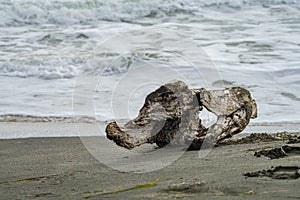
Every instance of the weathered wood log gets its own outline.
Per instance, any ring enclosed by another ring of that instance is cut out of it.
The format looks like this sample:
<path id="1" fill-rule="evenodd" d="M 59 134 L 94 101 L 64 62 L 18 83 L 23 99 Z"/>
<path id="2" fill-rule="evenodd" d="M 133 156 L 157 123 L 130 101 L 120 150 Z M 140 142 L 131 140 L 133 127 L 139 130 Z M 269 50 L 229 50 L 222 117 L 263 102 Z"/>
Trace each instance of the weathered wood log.
<path id="1" fill-rule="evenodd" d="M 189 90 L 186 84 L 180 81 L 175 81 L 164 85 L 148 95 L 142 108 L 140 109 L 139 114 L 136 118 L 130 121 L 122 127 L 119 127 L 117 123 L 113 122 L 108 125 L 106 129 L 107 137 L 111 139 L 121 146 L 130 149 L 145 143 L 156 143 L 160 148 L 170 143 L 175 144 L 186 144 L 191 143 L 196 136 L 205 131 L 198 116 L 199 110 L 201 106 L 194 92 Z"/>
<path id="2" fill-rule="evenodd" d="M 256 118 L 256 105 L 249 92 L 245 89 L 238 87 L 221 90 L 209 91 L 203 88 L 190 90 L 184 82 L 180 81 L 173 81 L 162 86 L 147 96 L 144 105 L 140 110 L 138 116 L 123 126 L 119 126 L 116 122 L 110 122 L 106 128 L 107 137 L 120 146 L 130 149 L 146 143 L 155 143 L 160 147 L 170 144 L 175 145 L 187 145 L 191 149 L 199 149 L 203 141 L 208 138 L 213 144 L 242 131 L 248 125 L 250 118 Z M 215 113 L 218 117 L 217 122 L 213 125 L 207 128 L 202 125 L 199 117 L 199 113 L 204 107 L 211 112 Z"/>
<path id="3" fill-rule="evenodd" d="M 214 144 L 226 138 L 229 138 L 236 134 L 241 132 L 245 129 L 249 122 L 251 118 L 257 118 L 257 106 L 255 100 L 251 96 L 250 92 L 244 88 L 238 87 L 234 87 L 232 88 L 227 88 L 223 90 L 216 90 L 210 91 L 203 88 L 193 90 L 198 96 L 200 102 L 208 111 L 212 112 L 217 115 L 217 119 L 216 123 L 210 126 L 207 130 L 205 134 L 199 138 L 196 138 L 192 145 L 191 145 L 190 149 L 199 149 L 201 146 L 203 140 L 205 139 Z"/>

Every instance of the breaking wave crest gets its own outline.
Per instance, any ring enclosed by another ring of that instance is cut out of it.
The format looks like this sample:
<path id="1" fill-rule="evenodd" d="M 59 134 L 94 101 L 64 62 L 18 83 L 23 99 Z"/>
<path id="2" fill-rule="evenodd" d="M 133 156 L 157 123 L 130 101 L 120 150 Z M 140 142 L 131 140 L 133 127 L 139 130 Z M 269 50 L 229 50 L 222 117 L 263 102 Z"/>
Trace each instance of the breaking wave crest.
<path id="1" fill-rule="evenodd" d="M 239 9 L 248 6 L 260 6 L 267 7 L 273 5 L 286 4 L 290 5 L 295 4 L 300 4 L 300 0 L 268 0 L 264 1 L 258 0 L 245 0 L 241 1 L 235 0 L 211 0 L 207 1 L 201 0 L 152 0 L 154 1 L 142 0 L 129 1 L 127 0 L 114 0 L 110 1 L 98 0 L 60 0 L 56 1 L 48 0 L 5 0 L 0 2 L 0 18 L 1 16 L 0 26 L 13 26 L 28 25 L 51 24 L 90 24 L 96 21 L 126 21 L 130 22 L 144 18 L 158 18 L 168 16 L 172 16 L 179 13 L 191 14 L 194 15 L 201 14 L 201 10 L 209 8 L 221 10 L 234 9 Z"/>
<path id="2" fill-rule="evenodd" d="M 68 78 L 72 78 L 76 75 L 77 71 L 76 67 L 72 65 L 66 66 L 45 66 L 41 65 L 37 66 L 33 65 L 17 65 L 9 63 L 3 63 L 1 64 L 0 65 L 0 75 L 4 76 L 15 77 L 27 78 L 30 77 L 35 77 L 43 79 L 53 79 Z"/>

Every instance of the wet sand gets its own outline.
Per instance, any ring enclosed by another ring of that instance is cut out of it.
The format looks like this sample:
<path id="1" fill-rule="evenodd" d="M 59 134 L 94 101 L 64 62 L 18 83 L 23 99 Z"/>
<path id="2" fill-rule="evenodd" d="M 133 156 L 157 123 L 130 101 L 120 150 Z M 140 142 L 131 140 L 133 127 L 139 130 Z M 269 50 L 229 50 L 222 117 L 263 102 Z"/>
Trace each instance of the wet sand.
<path id="1" fill-rule="evenodd" d="M 110 168 L 96 160 L 86 149 L 79 137 L 70 137 L 66 138 L 37 138 L 0 140 L 0 155 L 1 161 L 0 174 L 0 187 L 1 199 L 172 199 L 176 198 L 185 199 L 300 199 L 299 189 L 300 181 L 299 175 L 300 155 L 296 152 L 277 159 L 271 159 L 265 156 L 254 156 L 255 152 L 281 147 L 288 144 L 284 141 L 271 140 L 261 141 L 256 140 L 240 143 L 227 143 L 215 147 L 205 158 L 199 159 L 197 150 L 186 152 L 177 160 L 170 165 L 159 170 L 147 173 L 125 173 Z M 112 154 L 111 150 L 102 145 L 101 150 L 106 154 Z M 273 167 L 283 166 L 287 168 L 266 172 Z M 163 159 L 166 155 L 162 152 L 159 159 Z M 300 146 L 298 142 L 288 146 Z M 267 176 L 271 173 L 275 176 Z"/>

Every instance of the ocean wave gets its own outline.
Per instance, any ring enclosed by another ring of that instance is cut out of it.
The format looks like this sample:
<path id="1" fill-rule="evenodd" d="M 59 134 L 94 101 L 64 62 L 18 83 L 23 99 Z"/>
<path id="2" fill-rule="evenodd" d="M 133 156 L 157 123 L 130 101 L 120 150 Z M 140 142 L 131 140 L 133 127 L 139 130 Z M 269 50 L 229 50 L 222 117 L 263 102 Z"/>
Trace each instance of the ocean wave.
<path id="1" fill-rule="evenodd" d="M 211 0 L 207 1 L 191 0 L 152 0 L 154 1 L 142 0 L 131 1 L 125 0 L 114 0 L 110 1 L 98 0 L 61 0 L 57 1 L 45 0 L 4 0 L 0 2 L 0 18 L 1 16 L 0 26 L 13 26 L 28 25 L 51 24 L 89 24 L 98 21 L 122 21 L 129 22 L 142 19 L 143 18 L 159 18 L 167 16 L 172 16 L 179 13 L 192 14 L 201 14 L 201 10 L 204 8 L 208 8 L 221 9 L 226 8 L 239 9 L 246 6 L 260 6 L 267 7 L 273 5 L 277 5 L 281 4 L 290 5 L 300 4 L 300 0 L 268 0 L 264 1 L 258 0 L 244 0 L 240 1 L 236 0 Z"/>
<path id="2" fill-rule="evenodd" d="M 77 67 L 73 65 L 63 66 L 49 66 L 41 65 L 37 66 L 33 65 L 28 65 L 20 64 L 20 65 L 9 63 L 5 62 L 7 63 L 1 63 L 0 66 L 0 75 L 2 76 L 17 77 L 26 78 L 31 77 L 35 77 L 43 79 L 55 79 L 68 78 L 72 78 L 76 76 L 77 72 Z"/>
<path id="3" fill-rule="evenodd" d="M 69 61 L 69 64 L 65 61 L 58 61 L 54 59 L 48 59 L 47 64 L 46 64 L 41 61 L 41 63 L 33 64 L 21 62 L 8 62 L 0 63 L 0 76 L 15 77 L 25 78 L 29 78 L 33 77 L 41 79 L 63 79 L 61 78 L 69 79 L 74 78 L 79 72 L 87 75 L 96 76 L 109 76 L 115 74 L 121 74 L 126 72 L 133 67 L 142 63 L 138 62 L 158 62 L 169 61 L 161 55 L 153 53 L 145 54 L 132 53 L 130 54 L 121 56 L 121 55 L 116 54 L 117 59 L 113 56 L 109 56 L 97 57 L 90 60 L 88 64 L 82 63 L 76 63 Z"/>

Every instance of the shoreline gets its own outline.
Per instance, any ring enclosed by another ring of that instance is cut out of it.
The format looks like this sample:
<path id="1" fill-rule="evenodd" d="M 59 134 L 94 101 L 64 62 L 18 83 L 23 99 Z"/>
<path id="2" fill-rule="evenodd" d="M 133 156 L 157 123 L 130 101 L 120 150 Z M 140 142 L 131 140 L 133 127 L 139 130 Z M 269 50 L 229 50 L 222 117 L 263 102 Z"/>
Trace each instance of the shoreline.
<path id="1" fill-rule="evenodd" d="M 75 137 L 65 138 L 35 138 L 4 140 L 0 140 L 1 160 L 0 190 L 3 199 L 83 199 L 132 199 L 172 199 L 176 198 L 185 199 L 281 199 L 287 198 L 294 199 L 299 198 L 299 191 L 300 177 L 293 178 L 289 175 L 297 174 L 300 158 L 299 152 L 276 159 L 271 159 L 265 156 L 253 156 L 258 151 L 279 148 L 287 144 L 286 141 L 278 140 L 263 142 L 259 140 L 241 144 L 229 144 L 216 146 L 206 157 L 200 159 L 197 151 L 184 152 L 181 157 L 169 165 L 159 170 L 146 173 L 121 172 L 113 169 L 96 160 L 87 150 L 80 139 Z M 274 173 L 276 175 L 287 174 L 288 178 L 269 177 L 263 174 L 263 170 L 268 171 L 273 167 L 285 166 Z M 105 154 L 113 156 L 117 147 L 110 149 L 103 145 L 99 145 L 100 150 Z M 158 163 L 168 157 L 167 151 L 162 151 L 157 160 Z M 123 157 L 118 163 L 121 164 L 130 158 Z M 142 147 L 144 155 L 149 149 Z M 287 145 L 298 147 L 298 143 Z M 148 162 L 149 168 L 154 163 Z M 98 138 L 104 141 L 104 136 Z M 249 176 L 245 176 L 248 172 Z"/>
<path id="2" fill-rule="evenodd" d="M 71 137 L 94 136 L 105 136 L 105 129 L 107 122 L 101 121 L 93 123 L 85 122 L 69 122 L 56 121 L 52 122 L 0 122 L 0 139 L 10 139 L 27 138 L 31 138 L 64 137 Z M 275 133 L 279 132 L 296 133 L 300 132 L 300 123 L 250 123 L 242 133 L 235 135 L 235 137 L 242 137 L 249 134 L 254 133 Z"/>

